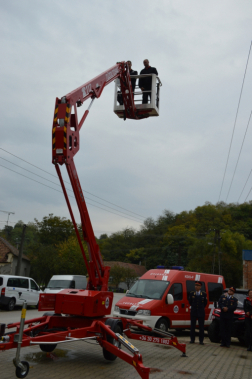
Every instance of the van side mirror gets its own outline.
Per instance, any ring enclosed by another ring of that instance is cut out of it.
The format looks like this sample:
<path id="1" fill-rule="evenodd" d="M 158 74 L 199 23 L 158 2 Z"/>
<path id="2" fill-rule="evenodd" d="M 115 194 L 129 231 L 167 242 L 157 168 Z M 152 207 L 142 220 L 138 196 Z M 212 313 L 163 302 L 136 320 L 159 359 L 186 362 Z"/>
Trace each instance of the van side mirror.
<path id="1" fill-rule="evenodd" d="M 167 303 L 169 304 L 173 304 L 174 303 L 174 299 L 172 294 L 167 294 Z"/>

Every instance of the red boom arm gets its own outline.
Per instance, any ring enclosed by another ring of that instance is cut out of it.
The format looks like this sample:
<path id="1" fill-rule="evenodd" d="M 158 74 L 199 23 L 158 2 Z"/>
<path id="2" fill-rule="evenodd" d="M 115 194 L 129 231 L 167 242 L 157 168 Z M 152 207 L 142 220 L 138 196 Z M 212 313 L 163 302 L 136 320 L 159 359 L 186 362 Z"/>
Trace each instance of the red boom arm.
<path id="1" fill-rule="evenodd" d="M 60 99 L 56 98 L 55 110 L 53 124 L 53 137 L 52 160 L 58 174 L 71 217 L 76 233 L 89 276 L 88 287 L 86 289 L 107 291 L 108 287 L 109 271 L 110 268 L 104 266 L 100 252 L 99 247 L 96 242 L 84 197 L 78 177 L 73 158 L 79 149 L 79 132 L 89 112 L 89 108 L 84 114 L 79 123 L 77 115 L 77 107 L 81 106 L 88 98 L 96 99 L 100 97 L 105 86 L 118 78 L 120 79 L 121 88 L 125 110 L 125 117 L 132 119 L 140 119 L 146 117 L 146 113 L 142 113 L 136 110 L 132 89 L 128 65 L 124 62 L 119 62 L 108 70 L 68 94 Z M 59 165 L 65 164 L 71 183 L 80 214 L 82 227 L 83 238 L 87 242 L 89 253 L 89 261 L 88 263 L 81 239 L 70 204 L 61 174 Z"/>

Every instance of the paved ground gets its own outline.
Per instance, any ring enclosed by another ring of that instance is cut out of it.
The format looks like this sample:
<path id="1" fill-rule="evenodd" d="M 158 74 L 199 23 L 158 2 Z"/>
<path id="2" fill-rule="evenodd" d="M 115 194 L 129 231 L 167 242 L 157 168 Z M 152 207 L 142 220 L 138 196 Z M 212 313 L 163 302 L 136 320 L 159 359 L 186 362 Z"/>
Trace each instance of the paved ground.
<path id="1" fill-rule="evenodd" d="M 186 331 L 178 337 L 179 341 L 187 343 L 187 357 L 182 359 L 180 351 L 172 347 L 160 345 L 139 341 L 130 341 L 138 348 L 143 357 L 143 362 L 146 367 L 152 367 L 152 372 L 149 379 L 173 378 L 177 379 L 186 377 L 194 379 L 198 378 L 203 379 L 250 379 L 252 376 L 252 352 L 247 352 L 246 348 L 242 347 L 236 339 L 232 339 L 232 344 L 230 349 L 219 347 L 219 344 L 214 344 L 209 341 L 206 334 L 204 347 L 198 344 L 188 344 L 189 340 L 189 332 Z M 32 379 L 94 379 L 98 378 L 123 379 L 129 378 L 136 379 L 140 377 L 134 368 L 118 358 L 113 362 L 106 361 L 103 357 L 102 350 L 100 346 L 94 342 L 77 342 L 61 345 L 52 353 L 45 353 L 41 352 L 38 346 L 23 348 L 21 358 L 30 363 L 30 371 L 27 378 Z M 15 369 L 13 365 L 12 360 L 15 355 L 15 350 L 11 350 L 4 352 L 0 352 L 0 379 L 11 379 L 15 378 Z M 0 312 L 0 322 L 3 322 L 3 318 L 7 317 L 8 312 Z M 20 317 L 20 310 L 16 315 Z"/>

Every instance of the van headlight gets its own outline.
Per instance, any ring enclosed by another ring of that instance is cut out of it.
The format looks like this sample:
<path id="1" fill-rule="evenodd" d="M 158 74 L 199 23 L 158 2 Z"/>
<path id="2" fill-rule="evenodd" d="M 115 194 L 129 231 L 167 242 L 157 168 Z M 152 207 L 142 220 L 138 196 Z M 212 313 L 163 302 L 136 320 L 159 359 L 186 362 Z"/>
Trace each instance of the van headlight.
<path id="1" fill-rule="evenodd" d="M 120 308 L 117 306 L 115 306 L 114 309 L 114 311 L 119 313 L 120 312 Z"/>
<path id="2" fill-rule="evenodd" d="M 137 314 L 137 315 L 141 315 L 150 316 L 151 315 L 151 311 L 149 310 L 144 310 L 142 309 L 138 311 Z"/>

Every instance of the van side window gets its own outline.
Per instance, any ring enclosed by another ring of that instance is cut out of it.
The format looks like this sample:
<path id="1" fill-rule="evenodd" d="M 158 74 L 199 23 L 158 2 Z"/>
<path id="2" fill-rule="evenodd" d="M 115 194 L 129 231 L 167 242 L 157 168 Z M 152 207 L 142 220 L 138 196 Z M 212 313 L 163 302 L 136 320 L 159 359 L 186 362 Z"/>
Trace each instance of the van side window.
<path id="1" fill-rule="evenodd" d="M 29 289 L 29 284 L 28 279 L 19 278 L 18 280 L 19 284 L 19 285 L 16 286 L 18 287 L 28 289 Z"/>
<path id="2" fill-rule="evenodd" d="M 14 287 L 14 282 L 13 278 L 9 278 L 7 282 L 7 287 Z"/>
<path id="3" fill-rule="evenodd" d="M 73 279 L 70 284 L 69 288 L 74 289 L 75 289 L 75 282 Z"/>
<path id="4" fill-rule="evenodd" d="M 31 284 L 31 289 L 34 290 L 38 291 L 39 289 L 35 282 L 32 280 L 30 280 Z"/>
<path id="5" fill-rule="evenodd" d="M 195 291 L 195 281 L 189 280 L 186 281 L 187 295 L 187 299 L 189 299 L 189 295 L 191 291 Z M 205 288 L 205 284 L 203 281 L 202 284 L 201 291 L 206 291 Z"/>
<path id="6" fill-rule="evenodd" d="M 3 279 L 4 278 L 0 277 L 0 286 L 3 285 Z"/>
<path id="7" fill-rule="evenodd" d="M 9 278 L 7 282 L 7 287 L 11 287 L 15 288 L 16 287 L 20 287 L 19 284 L 19 279 L 17 278 Z"/>
<path id="8" fill-rule="evenodd" d="M 180 283 L 174 283 L 171 287 L 168 293 L 168 294 L 172 294 L 174 299 L 174 301 L 182 300 L 183 299 L 183 295 L 182 284 Z"/>
<path id="9" fill-rule="evenodd" d="M 223 285 L 220 283 L 215 283 L 209 282 L 208 285 L 209 297 L 209 301 L 218 301 L 223 292 Z"/>

